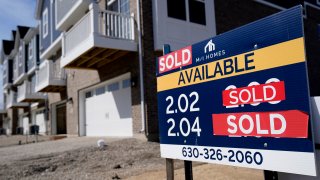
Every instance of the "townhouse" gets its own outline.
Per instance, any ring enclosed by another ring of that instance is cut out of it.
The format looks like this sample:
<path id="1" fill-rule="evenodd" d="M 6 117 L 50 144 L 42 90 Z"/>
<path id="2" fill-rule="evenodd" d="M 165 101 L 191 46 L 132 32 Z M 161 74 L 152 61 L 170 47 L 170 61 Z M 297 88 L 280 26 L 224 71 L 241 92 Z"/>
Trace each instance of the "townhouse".
<path id="1" fill-rule="evenodd" d="M 37 124 L 37 116 L 45 120 L 38 124 L 44 134 L 63 134 L 85 136 L 121 136 L 128 137 L 143 133 L 151 140 L 158 140 L 158 134 L 155 68 L 156 57 L 162 54 L 162 47 L 164 43 L 171 44 L 172 51 L 215 34 L 214 3 L 209 0 L 200 1 L 192 0 L 184 0 L 180 10 L 176 12 L 176 7 L 181 5 L 174 1 L 103 0 L 99 1 L 91 0 L 38 0 L 36 6 L 35 17 L 38 21 L 38 51 L 39 60 L 35 69 L 35 76 L 28 75 L 28 69 L 26 71 L 29 82 L 35 81 L 35 94 L 41 92 L 44 98 L 34 103 L 36 99 L 19 101 L 30 103 L 16 108 L 6 106 L 7 118 L 18 124 L 11 129 L 22 126 L 28 116 L 30 124 Z M 12 78 L 14 92 L 24 91 L 22 87 L 27 81 L 19 76 Z M 9 58 L 14 72 L 16 65 L 14 59 Z M 9 114 L 15 108 L 15 117 Z M 5 96 L 9 95 L 11 91 L 5 91 Z M 194 7 L 201 8 L 200 14 Z M 4 68 L 6 66 L 3 59 Z"/>
<path id="2" fill-rule="evenodd" d="M 3 40 L 2 45 L 3 49 L 1 57 L 1 62 L 3 66 L 3 77 L 4 105 L 6 110 L 6 114 L 3 114 L 2 118 L 3 122 L 3 128 L 6 134 L 29 134 L 29 124 L 35 124 L 39 126 L 39 133 L 46 134 L 46 128 L 44 113 L 39 113 L 39 109 L 44 109 L 44 102 L 47 98 L 45 94 L 35 92 L 35 72 L 39 63 L 38 48 L 39 37 L 37 28 L 18 26 L 16 30 L 12 32 L 12 41 Z"/>
<path id="3" fill-rule="evenodd" d="M 3 42 L 1 61 L 3 65 L 3 86 L 6 105 L 2 115 L 3 127 L 12 133 L 18 127 L 24 127 L 37 124 L 41 133 L 50 135 L 63 134 L 78 136 L 114 136 L 129 137 L 144 133 L 149 140 L 158 140 L 158 134 L 156 84 L 156 58 L 162 54 L 163 44 L 170 44 L 172 51 L 207 38 L 227 31 L 290 7 L 301 2 L 296 1 L 284 5 L 278 2 L 258 0 L 247 1 L 243 3 L 239 0 L 226 1 L 220 0 L 155 0 L 151 1 L 143 0 L 37 0 L 35 17 L 38 21 L 38 28 L 30 28 L 23 33 L 18 28 L 13 34 L 12 40 Z M 304 1 L 305 29 L 311 95 L 314 96 L 320 93 L 317 83 L 320 76 L 318 57 L 319 57 L 319 2 L 309 1 Z M 25 67 L 19 67 L 19 44 L 24 44 L 21 49 L 24 57 Z M 15 106 L 10 105 L 10 100 L 18 95 Z M 24 92 L 30 87 L 30 93 Z M 23 69 L 21 74 L 18 67 Z"/>

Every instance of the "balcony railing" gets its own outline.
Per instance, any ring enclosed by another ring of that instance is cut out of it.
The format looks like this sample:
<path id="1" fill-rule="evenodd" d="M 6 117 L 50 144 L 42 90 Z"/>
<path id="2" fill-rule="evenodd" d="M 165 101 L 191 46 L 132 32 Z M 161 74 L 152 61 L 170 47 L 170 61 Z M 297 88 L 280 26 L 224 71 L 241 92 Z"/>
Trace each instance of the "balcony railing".
<path id="1" fill-rule="evenodd" d="M 19 103 L 17 100 L 17 96 L 18 98 L 17 92 L 13 91 L 9 91 L 11 92 L 7 95 L 7 101 L 6 106 L 7 110 L 8 108 L 17 107 L 26 107 L 30 104 L 26 103 Z"/>
<path id="2" fill-rule="evenodd" d="M 35 58 L 30 58 L 32 59 L 28 59 L 27 64 L 28 73 L 33 72 L 35 70 L 36 66 L 36 62 Z"/>
<path id="3" fill-rule="evenodd" d="M 14 80 L 13 78 L 14 82 L 12 82 L 16 85 L 20 83 L 25 79 L 27 74 L 26 75 L 25 68 L 25 63 L 14 62 L 17 63 L 14 67 Z"/>
<path id="4" fill-rule="evenodd" d="M 97 4 L 93 3 L 89 5 L 89 12 L 82 17 L 69 31 L 63 34 L 62 45 L 62 67 L 79 57 L 80 55 L 94 47 L 110 49 L 122 50 L 127 51 L 137 51 L 135 39 L 134 16 L 126 14 L 103 10 L 103 11 L 100 10 Z"/>
<path id="5" fill-rule="evenodd" d="M 38 92 L 45 91 L 43 92 L 48 92 L 50 91 L 43 90 L 48 87 L 61 86 L 66 86 L 66 77 L 65 70 L 61 68 L 60 69 L 60 65 L 59 61 L 54 62 L 50 60 L 45 60 L 42 64 L 41 62 L 39 69 L 36 73 L 36 80 L 35 91 Z"/>
<path id="6" fill-rule="evenodd" d="M 122 39 L 129 40 L 134 40 L 134 19 L 133 14 L 131 15 L 124 14 L 111 11 L 100 11 L 101 15 L 99 19 L 100 20 L 99 25 L 101 34 L 106 36 L 110 38 Z"/>
<path id="7" fill-rule="evenodd" d="M 35 82 L 33 83 L 27 80 L 25 80 L 22 85 L 18 86 L 18 94 L 17 101 L 20 102 L 33 102 L 41 100 L 46 98 L 46 96 L 42 93 L 36 92 L 35 89 Z"/>

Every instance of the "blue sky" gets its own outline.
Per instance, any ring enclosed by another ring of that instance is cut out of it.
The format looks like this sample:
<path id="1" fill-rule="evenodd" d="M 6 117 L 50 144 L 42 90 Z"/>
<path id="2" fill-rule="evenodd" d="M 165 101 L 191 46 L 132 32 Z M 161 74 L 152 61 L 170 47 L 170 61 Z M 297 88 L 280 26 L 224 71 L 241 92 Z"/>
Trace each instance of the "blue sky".
<path id="1" fill-rule="evenodd" d="M 17 25 L 30 26 L 36 26 L 37 22 L 34 18 L 34 14 L 35 10 L 36 0 L 0 0 L 0 38 L 1 42 L 0 44 L 2 44 L 2 40 L 5 39 L 10 40 L 11 38 L 11 31 L 16 29 Z M 0 90 L 0 108 L 4 107 L 3 106 L 3 98 L 2 96 L 3 92 L 1 87 Z M 2 67 L 0 67 L 0 84 L 2 88 L 2 68 Z M 0 45 L 0 48 L 2 48 L 2 45 Z"/>
<path id="2" fill-rule="evenodd" d="M 15 29 L 17 25 L 32 26 L 36 26 L 36 20 L 34 19 L 34 15 L 36 0 L 0 0 L 0 39 L 10 39 L 11 37 L 11 31 Z"/>

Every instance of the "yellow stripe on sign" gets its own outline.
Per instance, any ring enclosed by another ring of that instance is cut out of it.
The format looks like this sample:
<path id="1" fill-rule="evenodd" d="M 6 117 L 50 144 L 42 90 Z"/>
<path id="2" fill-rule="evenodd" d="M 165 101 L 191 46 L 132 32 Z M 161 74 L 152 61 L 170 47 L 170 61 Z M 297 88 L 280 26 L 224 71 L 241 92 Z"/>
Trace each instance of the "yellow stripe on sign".
<path id="1" fill-rule="evenodd" d="M 169 74 L 163 76 L 157 77 L 157 91 L 159 92 L 167 90 L 191 85 L 215 80 L 250 73 L 273 68 L 284 66 L 301 62 L 305 62 L 304 42 L 303 37 L 270 46 L 264 48 L 230 57 L 190 68 Z"/>

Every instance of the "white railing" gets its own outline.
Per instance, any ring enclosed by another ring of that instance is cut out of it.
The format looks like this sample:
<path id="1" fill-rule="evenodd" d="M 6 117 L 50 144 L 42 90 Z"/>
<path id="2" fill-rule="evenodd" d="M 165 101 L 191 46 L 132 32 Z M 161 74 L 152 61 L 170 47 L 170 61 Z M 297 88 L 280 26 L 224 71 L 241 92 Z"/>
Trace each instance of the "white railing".
<path id="1" fill-rule="evenodd" d="M 69 31 L 63 34 L 62 46 L 63 56 L 65 56 L 82 45 L 90 38 L 97 35 L 103 36 L 109 38 L 126 40 L 130 40 L 130 41 L 135 39 L 134 24 L 134 18 L 133 14 L 129 15 L 110 11 L 101 11 L 96 3 L 92 3 L 89 8 L 89 12 L 84 15 Z"/>
<path id="2" fill-rule="evenodd" d="M 50 85 L 50 81 L 59 80 L 65 80 L 66 76 L 65 75 L 65 70 L 61 68 L 60 67 L 60 63 L 54 63 L 54 62 L 50 60 L 46 60 L 40 65 L 39 70 L 37 73 L 36 80 L 36 86 L 40 86 L 44 84 Z"/>
<path id="3" fill-rule="evenodd" d="M 41 97 L 39 96 L 44 96 L 44 94 L 42 93 L 36 92 L 35 89 L 35 82 L 33 83 L 27 80 L 25 80 L 22 85 L 18 86 L 18 101 L 22 100 L 28 96 L 33 96 L 35 95 Z"/>
<path id="4" fill-rule="evenodd" d="M 81 20 L 64 35 L 65 37 L 65 41 L 64 39 L 65 44 L 64 48 L 65 52 L 69 52 L 71 51 L 83 42 L 89 37 L 92 30 L 91 22 L 90 13 L 87 13 Z"/>
<path id="5" fill-rule="evenodd" d="M 133 14 L 131 15 L 124 14 L 111 11 L 101 11 L 100 22 L 99 21 L 100 33 L 103 35 L 113 38 L 130 40 L 134 40 L 134 19 Z"/>
<path id="6" fill-rule="evenodd" d="M 25 80 L 24 83 L 21 85 L 17 87 L 18 91 L 18 97 L 16 98 L 20 99 L 24 97 L 25 97 L 25 96 L 28 92 L 27 93 L 28 89 L 28 85 Z"/>
<path id="7" fill-rule="evenodd" d="M 13 106 L 13 105 L 17 103 L 17 92 L 11 91 L 10 91 L 9 95 L 7 97 L 7 108 L 9 108 Z"/>

